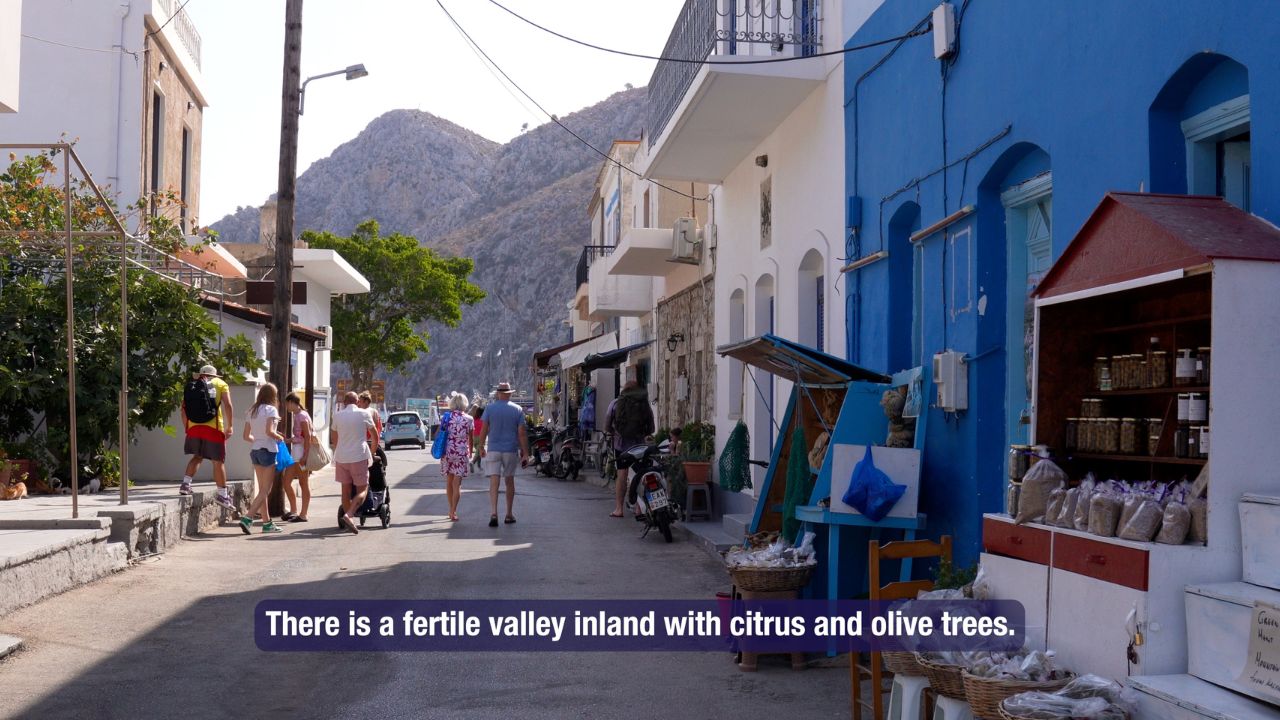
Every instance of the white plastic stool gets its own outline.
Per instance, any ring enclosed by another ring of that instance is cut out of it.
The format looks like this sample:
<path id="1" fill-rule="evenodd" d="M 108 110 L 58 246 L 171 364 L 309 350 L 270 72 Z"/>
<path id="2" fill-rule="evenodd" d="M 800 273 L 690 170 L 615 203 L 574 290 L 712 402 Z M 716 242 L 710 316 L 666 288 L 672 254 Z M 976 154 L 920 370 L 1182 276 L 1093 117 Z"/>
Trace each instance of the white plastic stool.
<path id="1" fill-rule="evenodd" d="M 887 712 L 887 720 L 921 720 L 923 708 L 923 690 L 929 686 L 928 678 L 920 676 L 910 676 L 899 674 L 894 674 Z"/>
<path id="2" fill-rule="evenodd" d="M 975 720 L 968 703 L 952 698 L 938 695 L 936 699 L 935 708 L 932 720 Z"/>

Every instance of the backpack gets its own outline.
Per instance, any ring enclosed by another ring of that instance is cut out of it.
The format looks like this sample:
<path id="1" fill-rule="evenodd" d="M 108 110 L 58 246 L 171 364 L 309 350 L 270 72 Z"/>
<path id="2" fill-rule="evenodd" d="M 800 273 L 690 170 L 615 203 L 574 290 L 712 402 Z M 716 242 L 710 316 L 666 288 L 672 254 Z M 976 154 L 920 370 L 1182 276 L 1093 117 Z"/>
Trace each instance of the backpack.
<path id="1" fill-rule="evenodd" d="M 622 439 L 640 439 L 652 432 L 652 421 L 648 404 L 643 396 L 623 394 L 618 399 L 615 408 L 613 427 Z"/>
<path id="2" fill-rule="evenodd" d="M 188 421 L 197 424 L 206 423 L 214 420 L 217 416 L 218 406 L 216 388 L 203 377 L 196 377 L 186 383 L 183 394 L 183 405 Z"/>

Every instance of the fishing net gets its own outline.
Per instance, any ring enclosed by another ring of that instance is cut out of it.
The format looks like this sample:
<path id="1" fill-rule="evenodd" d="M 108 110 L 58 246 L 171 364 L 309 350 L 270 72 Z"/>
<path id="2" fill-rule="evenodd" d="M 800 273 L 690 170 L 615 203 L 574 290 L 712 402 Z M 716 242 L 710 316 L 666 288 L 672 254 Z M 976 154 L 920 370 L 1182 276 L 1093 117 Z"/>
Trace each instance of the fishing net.
<path id="1" fill-rule="evenodd" d="M 730 434 L 718 461 L 719 482 L 722 489 L 735 492 L 752 487 L 749 459 L 749 435 L 747 425 L 739 420 Z"/>
<path id="2" fill-rule="evenodd" d="M 787 485 L 783 506 L 783 537 L 792 542 L 796 540 L 801 524 L 795 515 L 795 510 L 798 505 L 806 504 L 813 489 L 813 479 L 805 450 L 808 446 L 805 436 L 803 425 L 797 420 L 791 439 L 789 456 L 786 468 Z"/>

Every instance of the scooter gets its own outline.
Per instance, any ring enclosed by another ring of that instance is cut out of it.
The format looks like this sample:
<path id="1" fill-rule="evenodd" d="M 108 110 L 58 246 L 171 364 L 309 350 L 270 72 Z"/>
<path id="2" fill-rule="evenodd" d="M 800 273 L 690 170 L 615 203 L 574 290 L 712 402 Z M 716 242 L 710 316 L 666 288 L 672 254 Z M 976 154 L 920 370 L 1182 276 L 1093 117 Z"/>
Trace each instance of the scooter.
<path id="1" fill-rule="evenodd" d="M 667 543 L 674 541 L 671 526 L 675 522 L 676 510 L 670 499 L 670 486 L 656 459 L 662 450 L 655 445 L 639 445 L 618 453 L 616 461 L 618 468 L 631 470 L 627 499 L 628 505 L 637 509 L 639 513 L 638 518 L 645 523 L 642 539 L 656 526 Z"/>
<path id="2" fill-rule="evenodd" d="M 582 463 L 577 434 L 577 425 L 573 424 L 559 430 L 552 439 L 552 450 L 547 474 L 561 480 L 568 479 L 577 480 Z"/>
<path id="3" fill-rule="evenodd" d="M 530 450 L 530 461 L 536 472 L 540 472 L 549 476 L 546 465 L 552 456 L 552 432 L 544 425 L 536 425 L 528 430 L 528 439 Z"/>

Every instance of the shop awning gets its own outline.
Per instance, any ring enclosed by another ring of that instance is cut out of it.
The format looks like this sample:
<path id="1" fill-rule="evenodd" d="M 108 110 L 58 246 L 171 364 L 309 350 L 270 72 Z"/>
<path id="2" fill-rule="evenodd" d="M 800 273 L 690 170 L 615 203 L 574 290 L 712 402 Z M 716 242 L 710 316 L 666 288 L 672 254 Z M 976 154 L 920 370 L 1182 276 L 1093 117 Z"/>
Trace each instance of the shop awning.
<path id="1" fill-rule="evenodd" d="M 891 377 L 851 364 L 844 360 L 807 346 L 769 334 L 732 344 L 718 347 L 716 351 L 719 355 L 729 357 L 783 378 L 810 385 L 844 384 L 854 380 L 887 383 L 891 381 Z"/>
<path id="2" fill-rule="evenodd" d="M 1217 259 L 1280 261 L 1280 229 L 1216 197 L 1113 192 L 1106 195 L 1038 286 L 1036 293 L 1041 300 L 1112 286 L 1143 284 L 1144 280 L 1177 279 L 1192 270 L 1205 268 Z"/>
<path id="3" fill-rule="evenodd" d="M 626 360 L 630 352 L 649 346 L 653 341 L 645 341 L 611 351 L 589 355 L 584 359 L 582 366 L 584 371 L 588 372 L 598 369 L 617 366 Z"/>
<path id="4" fill-rule="evenodd" d="M 595 336 L 595 337 L 574 341 L 536 352 L 533 356 L 534 363 L 534 367 L 539 369 L 547 367 L 555 356 L 566 350 L 591 341 L 602 336 Z"/>
<path id="5" fill-rule="evenodd" d="M 561 367 L 565 369 L 580 365 L 590 355 L 608 352 L 618 348 L 617 336 L 616 332 L 611 332 L 596 337 L 586 342 L 570 348 L 559 353 Z"/>

